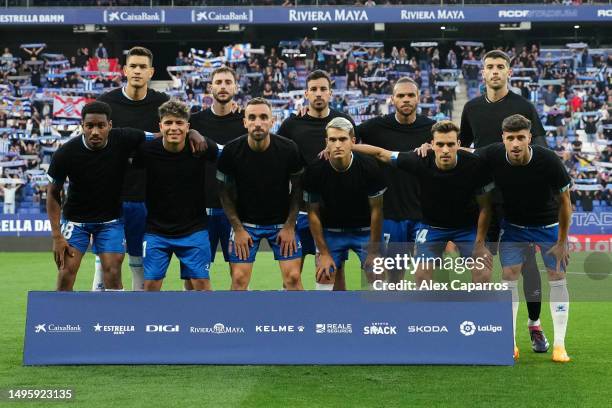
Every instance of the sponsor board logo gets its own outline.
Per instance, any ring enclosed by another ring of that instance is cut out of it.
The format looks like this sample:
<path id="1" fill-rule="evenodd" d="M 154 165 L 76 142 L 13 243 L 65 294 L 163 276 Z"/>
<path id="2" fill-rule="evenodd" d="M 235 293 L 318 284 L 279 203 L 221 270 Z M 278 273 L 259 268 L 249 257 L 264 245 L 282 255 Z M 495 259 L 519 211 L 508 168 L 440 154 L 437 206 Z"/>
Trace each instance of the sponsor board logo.
<path id="1" fill-rule="evenodd" d="M 255 325 L 255 333 L 289 333 L 304 332 L 304 326 L 300 325 L 299 326 L 291 325 Z"/>
<path id="2" fill-rule="evenodd" d="M 231 11 L 206 11 L 192 10 L 191 14 L 191 18 L 192 22 L 212 22 L 216 23 L 220 22 L 243 23 L 249 23 L 253 21 L 253 10 L 249 9 L 244 11 L 239 12 Z"/>
<path id="3" fill-rule="evenodd" d="M 465 20 L 465 13 L 461 10 L 456 10 L 440 9 L 438 10 L 401 10 L 400 15 L 400 20 L 408 20 L 412 21 L 417 20 Z"/>
<path id="4" fill-rule="evenodd" d="M 65 14 L 0 14 L 0 23 L 30 23 L 34 24 L 39 23 L 65 23 Z"/>
<path id="5" fill-rule="evenodd" d="M 105 10 L 103 15 L 104 23 L 123 22 L 156 22 L 165 23 L 165 10 L 158 11 L 152 12 L 143 11 L 139 12 L 119 11 L 113 11 Z"/>
<path id="6" fill-rule="evenodd" d="M 447 327 L 443 325 L 408 325 L 408 332 L 412 334 L 420 334 L 441 333 L 448 333 Z"/>
<path id="7" fill-rule="evenodd" d="M 180 326 L 178 325 L 174 325 L 152 324 L 148 324 L 150 325 L 146 325 L 145 331 L 149 333 L 176 333 L 180 332 Z"/>
<path id="8" fill-rule="evenodd" d="M 114 335 L 123 335 L 129 333 L 135 332 L 135 326 L 131 325 L 102 325 L 98 323 L 93 326 L 94 332 L 98 333 L 111 333 Z"/>
<path id="9" fill-rule="evenodd" d="M 600 9 L 598 10 L 597 11 L 597 17 L 612 17 L 612 9 Z"/>
<path id="10" fill-rule="evenodd" d="M 612 234 L 600 235 L 577 235 L 571 234 L 568 238 L 570 252 L 603 252 L 608 253 L 612 252 Z"/>
<path id="11" fill-rule="evenodd" d="M 397 335 L 397 326 L 393 326 L 386 322 L 374 322 L 369 325 L 364 327 L 363 328 L 363 335 Z"/>
<path id="12" fill-rule="evenodd" d="M 213 334 L 217 335 L 224 334 L 244 334 L 245 332 L 244 327 L 234 327 L 226 326 L 221 323 L 217 323 L 210 327 L 195 327 L 191 326 L 189 332 L 196 334 Z"/>
<path id="13" fill-rule="evenodd" d="M 80 333 L 81 329 L 80 325 L 62 324 L 63 325 L 54 324 L 50 324 L 44 323 L 35 325 L 35 333 Z"/>
<path id="14" fill-rule="evenodd" d="M 503 329 L 502 326 L 493 325 L 487 324 L 489 325 L 478 325 L 471 321 L 463 321 L 459 326 L 460 333 L 467 337 L 472 336 L 476 333 L 495 333 L 502 332 Z"/>
<path id="15" fill-rule="evenodd" d="M 352 334 L 352 324 L 344 323 L 346 324 L 336 323 L 316 323 L 315 328 L 315 332 L 318 334 Z"/>
<path id="16" fill-rule="evenodd" d="M 295 9 L 289 10 L 289 22 L 344 22 L 365 21 L 369 21 L 369 17 L 366 10 L 352 9 L 341 9 L 329 10 L 301 10 Z"/>

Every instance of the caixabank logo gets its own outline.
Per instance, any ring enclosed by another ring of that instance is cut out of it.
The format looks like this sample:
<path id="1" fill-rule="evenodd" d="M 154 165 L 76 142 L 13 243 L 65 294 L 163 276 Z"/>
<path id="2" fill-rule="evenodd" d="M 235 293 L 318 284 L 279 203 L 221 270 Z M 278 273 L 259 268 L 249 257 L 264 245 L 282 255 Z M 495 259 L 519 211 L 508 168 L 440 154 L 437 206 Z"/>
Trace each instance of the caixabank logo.
<path id="1" fill-rule="evenodd" d="M 36 334 L 47 333 L 62 333 L 66 334 L 71 333 L 81 333 L 81 326 L 78 324 L 75 325 L 71 324 L 63 324 L 45 323 L 41 323 L 34 326 L 34 331 Z"/>
<path id="2" fill-rule="evenodd" d="M 120 23 L 125 22 L 129 23 L 140 22 L 165 23 L 165 10 L 155 11 L 149 11 L 145 10 L 141 11 L 122 11 L 104 10 L 103 17 L 104 23 Z"/>
<path id="3" fill-rule="evenodd" d="M 459 326 L 459 330 L 461 334 L 467 337 L 473 336 L 477 333 L 492 334 L 502 332 L 503 330 L 502 326 L 489 324 L 481 325 L 477 324 L 472 321 L 463 321 Z"/>
<path id="4" fill-rule="evenodd" d="M 388 322 L 374 322 L 369 325 L 363 327 L 363 335 L 397 335 L 397 326 L 390 325 Z"/>

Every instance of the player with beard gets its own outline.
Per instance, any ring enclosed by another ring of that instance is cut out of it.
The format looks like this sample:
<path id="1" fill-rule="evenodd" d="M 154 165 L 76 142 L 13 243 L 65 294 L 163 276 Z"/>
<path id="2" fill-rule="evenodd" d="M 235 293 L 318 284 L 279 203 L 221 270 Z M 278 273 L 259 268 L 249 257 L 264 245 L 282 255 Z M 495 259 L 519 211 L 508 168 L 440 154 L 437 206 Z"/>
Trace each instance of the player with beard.
<path id="1" fill-rule="evenodd" d="M 110 105 L 112 110 L 112 115 L 111 119 L 114 127 L 130 127 L 153 133 L 159 132 L 159 125 L 158 108 L 169 99 L 168 95 L 149 88 L 148 83 L 155 72 L 152 64 L 153 58 L 151 51 L 143 47 L 134 47 L 128 51 L 125 65 L 123 70 L 128 82 L 124 87 L 118 88 L 101 95 L 98 99 Z M 124 179 L 122 194 L 123 208 L 123 216 L 125 220 L 125 236 L 130 268 L 132 273 L 132 290 L 144 290 L 144 273 L 142 255 L 142 243 L 146 225 L 145 188 L 146 180 L 144 170 L 135 168 L 130 164 Z M 96 272 L 91 290 L 104 290 L 100 267 L 99 259 L 96 259 Z"/>
<path id="2" fill-rule="evenodd" d="M 474 148 L 480 148 L 502 141 L 502 123 L 505 118 L 515 114 L 520 114 L 531 121 L 532 143 L 546 148 L 545 133 L 535 107 L 527 100 L 521 96 L 510 91 L 508 87 L 508 80 L 512 75 L 509 56 L 500 50 L 494 50 L 487 53 L 483 58 L 483 64 L 482 75 L 486 88 L 485 94 L 469 101 L 465 106 L 462 114 L 460 140 L 463 147 L 470 147 L 473 142 Z M 522 263 L 523 285 L 529 315 L 528 326 L 534 352 L 547 352 L 549 344 L 541 327 L 540 319 L 541 303 L 541 280 L 535 257 L 535 247 L 532 246 L 530 250 L 526 251 L 526 260 Z M 497 244 L 499 239 L 501 221 L 504 217 L 502 198 L 498 191 L 493 192 L 493 216 L 488 235 L 488 242 L 493 243 L 490 248 L 494 255 L 497 251 Z"/>
<path id="3" fill-rule="evenodd" d="M 210 75 L 213 103 L 210 108 L 192 115 L 190 119 L 190 127 L 198 131 L 218 144 L 220 148 L 236 138 L 247 133 L 244 123 L 244 115 L 237 110 L 233 99 L 237 92 L 237 75 L 232 68 L 223 66 L 214 70 Z M 228 250 L 228 245 L 231 226 L 222 208 L 219 198 L 218 184 L 216 178 L 216 162 L 207 162 L 206 175 L 206 210 L 208 214 L 208 232 L 210 241 L 211 257 L 211 262 L 214 262 L 217 245 L 221 246 L 224 260 L 229 263 Z M 193 289 L 190 280 L 186 279 L 184 283 L 187 290 Z"/>
<path id="4" fill-rule="evenodd" d="M 382 148 L 389 151 L 397 151 L 408 152 L 431 140 L 431 131 L 434 121 L 422 115 L 417 114 L 417 107 L 419 99 L 419 88 L 415 81 L 407 77 L 402 77 L 396 83 L 393 89 L 392 102 L 397 112 L 371 119 L 357 126 L 357 134 L 363 143 Z M 422 217 L 419 184 L 415 176 L 387 163 L 381 163 L 388 191 L 385 193 L 384 208 L 383 237 L 385 256 L 390 257 L 403 253 L 412 253 L 412 246 L 415 240 L 418 225 Z M 393 272 L 390 277 L 394 282 L 402 279 L 404 271 L 388 271 Z"/>
<path id="5" fill-rule="evenodd" d="M 353 120 L 346 114 L 332 109 L 328 106 L 332 95 L 332 82 L 328 73 L 321 70 L 315 70 L 309 74 L 306 80 L 305 96 L 308 101 L 307 113 L 303 115 L 292 115 L 283 122 L 278 130 L 278 134 L 294 141 L 298 146 L 305 164 L 307 165 L 318 159 L 318 154 L 326 148 L 326 126 L 333 119 L 337 117 L 343 117 L 354 124 Z M 297 223 L 297 230 L 302 242 L 302 258 L 301 269 L 303 269 L 305 256 L 309 254 L 315 255 L 317 250 L 309 228 L 307 208 L 306 204 L 302 202 Z M 345 289 L 343 270 L 339 269 L 336 274 L 330 278 L 323 277 L 315 283 L 317 290 L 334 290 L 334 283 L 337 278 L 336 288 Z"/>

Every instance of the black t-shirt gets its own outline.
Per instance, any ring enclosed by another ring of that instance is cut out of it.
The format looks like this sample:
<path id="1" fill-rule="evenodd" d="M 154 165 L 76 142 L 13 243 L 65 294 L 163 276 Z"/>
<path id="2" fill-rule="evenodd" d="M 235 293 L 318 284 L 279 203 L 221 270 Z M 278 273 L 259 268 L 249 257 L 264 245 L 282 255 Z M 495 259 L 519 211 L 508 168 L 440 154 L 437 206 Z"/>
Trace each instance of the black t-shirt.
<path id="1" fill-rule="evenodd" d="M 266 150 L 262 152 L 253 151 L 248 144 L 248 135 L 243 136 L 232 141 L 225 146 L 218 161 L 217 179 L 223 182 L 235 184 L 237 193 L 236 206 L 239 218 L 243 222 L 261 225 L 273 225 L 285 223 L 289 210 L 290 179 L 292 175 L 300 174 L 303 169 L 303 164 L 296 144 L 292 140 L 270 133 L 270 144 Z"/>
<path id="2" fill-rule="evenodd" d="M 504 203 L 504 211 L 506 220 L 511 223 L 523 226 L 541 226 L 553 224 L 558 222 L 558 204 L 556 197 L 571 185 L 571 180 L 563 164 L 555 152 L 539 146 L 532 146 L 532 157 L 528 164 L 523 166 L 514 166 L 509 163 L 503 143 L 497 143 L 474 151 L 477 155 L 483 158 L 492 173 L 497 188 L 501 191 Z"/>
<path id="3" fill-rule="evenodd" d="M 164 93 L 149 89 L 145 98 L 138 101 L 128 99 L 123 93 L 122 88 L 118 88 L 99 96 L 98 100 L 107 103 L 111 106 L 112 112 L 111 118 L 113 123 L 113 127 L 130 127 L 153 133 L 159 132 L 159 121 L 158 109 L 160 105 L 169 100 L 169 96 Z M 130 165 L 126 174 L 123 187 L 122 196 L 122 201 L 144 201 L 145 197 L 145 184 L 146 182 L 143 169 L 136 169 L 134 166 Z"/>
<path id="4" fill-rule="evenodd" d="M 243 120 L 244 117 L 242 113 L 233 113 L 223 116 L 215 115 L 210 108 L 190 116 L 190 127 L 196 130 L 206 137 L 211 139 L 221 145 L 225 145 L 236 138 L 241 136 L 247 133 Z M 218 195 L 218 184 L 216 180 L 216 162 L 207 162 L 205 189 L 206 189 L 206 208 L 221 208 L 221 204 Z"/>
<path id="5" fill-rule="evenodd" d="M 386 186 L 382 172 L 375 160 L 367 156 L 353 153 L 352 162 L 348 169 L 342 172 L 336 171 L 327 160 L 319 160 L 310 164 L 307 168 L 304 178 L 305 201 L 312 203 L 318 202 L 321 206 L 321 220 L 324 228 L 361 228 L 370 226 L 370 213 L 369 198 L 380 196 L 385 192 Z"/>
<path id="6" fill-rule="evenodd" d="M 324 118 L 316 118 L 309 115 L 297 116 L 293 114 L 288 118 L 284 120 L 278 130 L 278 134 L 294 141 L 297 145 L 303 158 L 305 164 L 308 164 L 318 159 L 318 154 L 325 148 L 326 144 L 325 140 L 326 138 L 325 127 L 331 120 L 337 117 L 342 117 L 347 119 L 354 125 L 352 118 L 347 114 L 331 109 L 329 115 Z"/>
<path id="7" fill-rule="evenodd" d="M 432 141 L 431 128 L 436 122 L 422 115 L 417 115 L 415 122 L 408 125 L 400 124 L 395 118 L 395 113 L 371 119 L 359 125 L 356 132 L 362 142 L 389 150 L 406 152 L 411 151 L 425 143 Z M 406 220 L 420 220 L 422 216 L 421 209 L 419 185 L 414 175 L 401 171 L 395 167 L 387 164 L 381 163 L 388 189 L 385 194 L 384 207 L 384 218 L 397 221 Z"/>
<path id="8" fill-rule="evenodd" d="M 475 148 L 485 147 L 493 143 L 497 143 L 502 141 L 502 123 L 505 118 L 515 114 L 521 114 L 532 122 L 532 126 L 531 131 L 533 144 L 546 145 L 544 138 L 545 132 L 536 110 L 532 103 L 516 93 L 509 91 L 505 97 L 496 102 L 488 102 L 485 95 L 473 99 L 466 103 L 463 110 L 461 121 L 460 139 L 462 147 L 470 147 L 473 142 Z"/>
<path id="9" fill-rule="evenodd" d="M 476 226 L 479 210 L 475 197 L 485 192 L 491 191 L 493 187 L 492 177 L 484 162 L 475 155 L 466 151 L 458 150 L 457 166 L 449 170 L 441 170 L 436 165 L 434 152 L 429 152 L 428 157 L 422 158 L 414 152 L 403 152 L 398 154 L 394 165 L 416 176 L 420 185 L 423 220 L 426 224 L 436 227 L 445 228 L 463 228 Z"/>
<path id="10" fill-rule="evenodd" d="M 48 176 L 58 185 L 63 185 L 65 178 L 69 178 L 69 187 L 66 201 L 63 205 L 63 217 L 67 220 L 75 222 L 89 223 L 104 222 L 119 218 L 122 214 L 120 195 L 129 156 L 145 139 L 145 131 L 127 128 L 112 128 L 109 133 L 107 146 L 100 150 L 90 150 L 85 144 L 83 137 L 76 137 L 64 144 L 54 153 L 48 171 Z"/>
<path id="11" fill-rule="evenodd" d="M 147 232 L 168 236 L 184 236 L 206 228 L 208 221 L 205 208 L 205 183 L 206 161 L 216 161 L 218 154 L 218 148 L 215 142 L 207 138 L 208 149 L 200 158 L 194 157 L 188 142 L 180 153 L 169 152 L 163 146 L 163 141 L 161 137 L 154 140 L 144 143 L 139 147 L 135 160 L 135 166 L 146 169 L 146 180 Z"/>

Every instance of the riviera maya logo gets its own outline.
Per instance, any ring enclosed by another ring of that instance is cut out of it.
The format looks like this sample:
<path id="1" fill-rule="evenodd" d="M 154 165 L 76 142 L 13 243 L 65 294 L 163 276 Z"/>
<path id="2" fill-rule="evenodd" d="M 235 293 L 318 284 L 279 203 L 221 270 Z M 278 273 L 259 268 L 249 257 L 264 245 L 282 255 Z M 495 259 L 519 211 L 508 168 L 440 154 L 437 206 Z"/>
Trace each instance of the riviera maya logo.
<path id="1" fill-rule="evenodd" d="M 476 328 L 475 324 L 471 321 L 465 321 L 460 324 L 460 332 L 465 336 L 472 336 L 476 332 Z"/>

